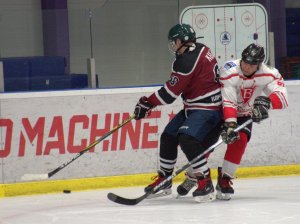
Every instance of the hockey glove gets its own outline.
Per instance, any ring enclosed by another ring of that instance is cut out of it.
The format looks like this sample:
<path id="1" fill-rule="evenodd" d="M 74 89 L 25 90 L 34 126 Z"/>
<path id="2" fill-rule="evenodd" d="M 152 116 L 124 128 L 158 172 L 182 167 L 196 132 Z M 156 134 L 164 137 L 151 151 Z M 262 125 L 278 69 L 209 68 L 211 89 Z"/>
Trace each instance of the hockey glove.
<path id="1" fill-rule="evenodd" d="M 254 106 L 252 112 L 252 118 L 253 122 L 259 122 L 263 120 L 268 118 L 269 117 L 268 112 L 269 108 L 270 110 L 270 105 L 271 103 L 269 98 L 264 96 L 258 96 L 254 101 Z"/>
<path id="2" fill-rule="evenodd" d="M 147 97 L 144 96 L 140 98 L 138 103 L 136 104 L 134 112 L 135 118 L 137 120 L 141 119 L 150 115 L 151 113 L 151 109 L 154 107 L 148 101 Z"/>
<path id="3" fill-rule="evenodd" d="M 228 144 L 232 144 L 234 142 L 239 139 L 239 133 L 234 131 L 234 130 L 237 126 L 237 123 L 235 122 L 225 122 L 223 126 L 223 129 L 221 133 L 221 137 L 224 142 L 224 143 Z"/>

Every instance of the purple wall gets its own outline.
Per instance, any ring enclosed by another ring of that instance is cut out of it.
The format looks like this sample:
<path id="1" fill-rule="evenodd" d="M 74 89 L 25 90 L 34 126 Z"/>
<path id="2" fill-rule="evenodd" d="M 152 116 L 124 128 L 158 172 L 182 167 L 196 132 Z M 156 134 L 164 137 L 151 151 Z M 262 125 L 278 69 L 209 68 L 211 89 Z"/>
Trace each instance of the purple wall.
<path id="1" fill-rule="evenodd" d="M 67 0 L 41 0 L 42 13 L 43 25 L 43 33 L 44 55 L 47 56 L 65 56 L 67 64 L 66 69 L 66 73 L 70 73 L 70 56 L 69 33 L 68 13 L 67 4 Z"/>

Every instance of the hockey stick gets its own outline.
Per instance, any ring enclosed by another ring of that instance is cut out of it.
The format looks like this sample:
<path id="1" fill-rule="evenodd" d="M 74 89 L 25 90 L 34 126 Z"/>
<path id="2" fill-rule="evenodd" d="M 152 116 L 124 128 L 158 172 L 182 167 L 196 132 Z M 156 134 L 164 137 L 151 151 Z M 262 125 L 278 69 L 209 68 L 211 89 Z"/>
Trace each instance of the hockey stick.
<path id="1" fill-rule="evenodd" d="M 183 166 L 171 175 L 166 178 L 166 179 L 156 186 L 151 190 L 138 198 L 130 199 L 119 196 L 113 193 L 108 193 L 107 198 L 108 196 L 108 199 L 119 204 L 128 205 L 135 205 L 139 203 L 149 196 L 149 195 L 153 194 L 159 190 L 168 182 L 185 170 L 199 159 L 203 157 L 208 153 L 212 152 L 217 147 L 223 143 L 222 139 L 219 139 L 216 143 L 211 146 L 202 153 L 196 157 L 188 163 Z M 235 131 L 237 132 L 244 128 L 249 124 L 252 123 L 252 119 L 249 119 L 241 125 L 234 130 Z"/>
<path id="2" fill-rule="evenodd" d="M 21 180 L 27 181 L 38 180 L 42 180 L 47 179 L 51 177 L 64 168 L 77 159 L 92 148 L 109 136 L 123 126 L 128 123 L 133 119 L 135 118 L 135 115 L 131 115 L 128 119 L 124 120 L 123 122 L 116 126 L 108 132 L 91 144 L 89 145 L 69 161 L 65 163 L 48 173 L 42 174 L 24 174 L 21 178 Z"/>

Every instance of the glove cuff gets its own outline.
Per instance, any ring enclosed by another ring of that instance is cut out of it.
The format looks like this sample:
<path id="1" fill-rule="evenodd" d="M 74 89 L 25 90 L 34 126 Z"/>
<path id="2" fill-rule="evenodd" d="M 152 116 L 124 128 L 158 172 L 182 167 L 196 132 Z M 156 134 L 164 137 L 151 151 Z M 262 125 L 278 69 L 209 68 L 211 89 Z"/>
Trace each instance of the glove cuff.
<path id="1" fill-rule="evenodd" d="M 269 97 L 263 96 L 258 96 L 254 101 L 254 106 L 259 106 L 259 105 L 263 106 L 268 109 L 270 109 L 271 105 L 271 101 L 270 101 Z"/>
<path id="2" fill-rule="evenodd" d="M 235 128 L 237 127 L 237 123 L 233 121 L 229 122 L 225 122 L 225 127 L 230 128 L 236 129 Z"/>
<path id="3" fill-rule="evenodd" d="M 147 97 L 145 96 L 144 96 L 140 98 L 139 102 L 142 104 L 143 104 L 144 107 L 148 109 L 152 109 L 154 106 L 149 102 Z"/>

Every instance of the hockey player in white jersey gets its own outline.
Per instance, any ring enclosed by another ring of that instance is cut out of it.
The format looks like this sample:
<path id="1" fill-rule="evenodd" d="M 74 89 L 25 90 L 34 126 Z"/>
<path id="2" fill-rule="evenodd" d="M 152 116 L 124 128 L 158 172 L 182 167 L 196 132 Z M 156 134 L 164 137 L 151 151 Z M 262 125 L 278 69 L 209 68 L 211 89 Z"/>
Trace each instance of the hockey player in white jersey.
<path id="1" fill-rule="evenodd" d="M 263 63 L 265 56 L 263 47 L 255 44 L 251 44 L 242 51 L 242 58 L 232 61 L 226 62 L 221 69 L 220 78 L 222 96 L 223 100 L 224 126 L 221 136 L 227 147 L 222 167 L 218 167 L 218 180 L 216 188 L 217 192 L 216 199 L 229 200 L 234 192 L 232 185 L 232 180 L 241 160 L 251 136 L 252 123 L 238 133 L 233 131 L 237 126 L 252 118 L 254 122 L 259 122 L 269 117 L 268 109 L 283 109 L 288 106 L 287 93 L 283 79 L 278 70 Z M 193 186 L 194 179 L 188 171 L 185 181 L 178 187 L 178 193 L 184 192 L 186 194 Z"/>
<path id="2" fill-rule="evenodd" d="M 287 93 L 283 78 L 277 69 L 270 67 L 263 63 L 265 56 L 263 47 L 255 44 L 250 44 L 242 53 L 242 58 L 231 62 L 227 62 L 221 70 L 220 78 L 223 103 L 224 121 L 225 119 L 224 129 L 221 135 L 224 142 L 228 144 L 224 159 L 222 169 L 218 168 L 217 198 L 222 199 L 229 200 L 234 192 L 231 179 L 233 179 L 251 136 L 252 124 L 237 134 L 233 130 L 237 125 L 244 122 L 252 117 L 254 123 L 268 118 L 268 109 L 285 109 L 288 105 Z"/>

